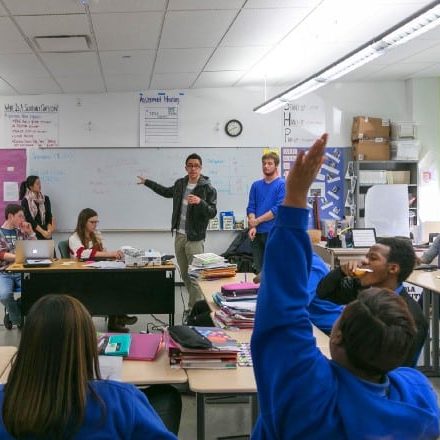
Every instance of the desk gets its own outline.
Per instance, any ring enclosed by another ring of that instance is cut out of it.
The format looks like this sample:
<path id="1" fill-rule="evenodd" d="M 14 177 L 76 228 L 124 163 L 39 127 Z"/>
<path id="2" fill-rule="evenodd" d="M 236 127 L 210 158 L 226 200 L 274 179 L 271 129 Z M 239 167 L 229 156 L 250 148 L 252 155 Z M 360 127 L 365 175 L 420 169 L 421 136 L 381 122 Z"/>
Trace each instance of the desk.
<path id="1" fill-rule="evenodd" d="M 136 385 L 173 384 L 186 383 L 188 378 L 184 369 L 172 369 L 170 366 L 167 350 L 162 348 L 157 357 L 154 361 L 141 361 L 123 360 L 122 367 L 121 382 L 130 383 Z M 10 362 L 12 357 L 17 350 L 17 347 L 0 346 L 0 384 L 6 383 L 10 370 Z"/>
<path id="2" fill-rule="evenodd" d="M 208 395 L 211 397 L 227 394 L 232 394 L 249 395 L 251 399 L 251 422 L 253 427 L 258 416 L 257 391 L 253 368 L 237 366 L 237 369 L 229 370 L 205 370 L 187 369 L 189 388 L 196 393 L 197 405 L 197 440 L 203 440 L 205 437 L 205 406 Z M 235 283 L 246 280 L 251 281 L 255 275 L 239 273 L 233 278 L 226 278 L 218 280 L 208 281 L 200 281 L 200 286 L 203 294 L 212 311 L 218 310 L 218 306 L 214 302 L 212 298 L 213 293 L 220 291 L 222 284 Z M 316 339 L 318 348 L 322 351 L 325 356 L 330 357 L 328 342 L 329 338 L 317 328 L 313 326 L 313 332 Z M 252 331 L 247 329 L 236 331 L 228 331 L 229 335 L 240 342 L 250 342 Z"/>
<path id="3" fill-rule="evenodd" d="M 425 289 L 423 293 L 423 312 L 429 323 L 431 315 L 432 319 L 429 331 L 424 347 L 424 366 L 427 367 L 426 375 L 440 376 L 439 355 L 439 305 L 440 283 L 440 270 L 430 272 L 421 270 L 415 270 L 409 277 L 406 282 L 419 286 Z M 432 368 L 431 365 L 431 348 L 432 350 Z M 430 343 L 430 336 L 432 341 L 432 346 Z"/>
<path id="4" fill-rule="evenodd" d="M 22 311 L 25 316 L 31 307 L 40 297 L 51 293 L 71 295 L 81 301 L 93 315 L 144 314 L 168 314 L 170 326 L 174 324 L 175 302 L 175 265 L 166 265 L 117 269 L 101 269 L 93 268 L 77 261 L 65 259 L 55 261 L 50 267 L 42 268 L 24 268 L 22 264 L 13 264 L 6 268 L 8 272 L 21 273 L 22 285 L 21 291 L 22 297 Z"/>
<path id="5" fill-rule="evenodd" d="M 343 263 L 352 260 L 359 260 L 365 256 L 370 248 L 327 248 L 325 244 L 320 243 L 318 244 L 313 244 L 313 251 L 321 257 L 330 267 L 331 270 L 339 266 Z"/>

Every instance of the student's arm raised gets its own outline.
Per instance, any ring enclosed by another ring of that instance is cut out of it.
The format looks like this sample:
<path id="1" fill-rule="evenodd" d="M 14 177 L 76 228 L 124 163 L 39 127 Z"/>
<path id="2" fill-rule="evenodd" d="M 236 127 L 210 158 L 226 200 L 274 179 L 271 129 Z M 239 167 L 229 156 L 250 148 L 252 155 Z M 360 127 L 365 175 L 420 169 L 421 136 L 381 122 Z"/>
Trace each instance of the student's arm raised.
<path id="1" fill-rule="evenodd" d="M 136 183 L 142 185 L 143 185 L 151 189 L 156 193 L 161 196 L 168 198 L 172 198 L 174 194 L 174 185 L 170 187 L 166 187 L 159 184 L 153 181 L 148 179 L 141 176 L 136 177 L 140 180 Z"/>
<path id="2" fill-rule="evenodd" d="M 312 415 L 325 411 L 334 391 L 334 384 L 330 379 L 331 371 L 328 361 L 317 348 L 307 308 L 308 302 L 308 281 L 311 264 L 312 254 L 307 228 L 308 224 L 307 196 L 308 190 L 323 162 L 327 135 L 323 135 L 310 149 L 307 155 L 300 154 L 286 181 L 286 195 L 283 205 L 279 209 L 275 225 L 270 234 L 267 246 L 261 285 L 259 291 L 254 331 L 252 338 L 252 353 L 260 403 L 261 415 L 256 429 L 262 434 L 260 438 L 293 438 L 294 434 L 301 438 L 307 436 L 310 420 L 297 417 L 298 409 L 303 415 L 305 405 Z"/>

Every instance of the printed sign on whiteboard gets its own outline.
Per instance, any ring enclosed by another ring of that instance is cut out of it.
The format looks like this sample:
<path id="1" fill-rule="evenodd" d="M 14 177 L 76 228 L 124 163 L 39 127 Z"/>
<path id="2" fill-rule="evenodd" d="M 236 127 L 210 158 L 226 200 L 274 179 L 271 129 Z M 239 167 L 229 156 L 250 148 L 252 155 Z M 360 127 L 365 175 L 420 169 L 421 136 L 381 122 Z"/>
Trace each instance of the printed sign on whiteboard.
<path id="1" fill-rule="evenodd" d="M 175 145 L 179 143 L 180 139 L 180 132 L 181 104 L 183 93 L 176 93 L 174 94 L 161 92 L 146 95 L 140 94 L 139 106 L 140 124 L 140 147 L 154 147 L 166 145 Z"/>
<path id="2" fill-rule="evenodd" d="M 4 105 L 4 126 L 5 144 L 14 148 L 41 147 L 39 148 L 55 147 L 59 146 L 59 132 L 58 134 L 59 121 L 58 104 L 41 104 L 9 103 Z"/>
<path id="3" fill-rule="evenodd" d="M 325 106 L 323 99 L 314 94 L 310 94 L 294 101 L 286 104 L 283 109 L 282 115 L 283 143 L 285 147 L 307 147 L 313 144 L 317 137 L 325 132 Z"/>

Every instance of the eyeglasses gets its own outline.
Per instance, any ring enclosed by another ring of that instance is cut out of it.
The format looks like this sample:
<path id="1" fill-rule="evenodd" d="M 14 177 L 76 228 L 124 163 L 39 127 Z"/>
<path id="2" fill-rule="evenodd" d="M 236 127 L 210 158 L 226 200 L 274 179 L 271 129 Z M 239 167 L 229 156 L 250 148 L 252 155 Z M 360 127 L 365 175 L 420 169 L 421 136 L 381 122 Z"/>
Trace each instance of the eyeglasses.
<path id="1" fill-rule="evenodd" d="M 94 221 L 89 220 L 88 222 L 92 224 L 99 224 L 99 221 L 98 220 Z"/>
<path id="2" fill-rule="evenodd" d="M 186 168 L 192 168 L 196 169 L 201 168 L 201 165 L 197 164 L 188 164 L 187 163 Z"/>

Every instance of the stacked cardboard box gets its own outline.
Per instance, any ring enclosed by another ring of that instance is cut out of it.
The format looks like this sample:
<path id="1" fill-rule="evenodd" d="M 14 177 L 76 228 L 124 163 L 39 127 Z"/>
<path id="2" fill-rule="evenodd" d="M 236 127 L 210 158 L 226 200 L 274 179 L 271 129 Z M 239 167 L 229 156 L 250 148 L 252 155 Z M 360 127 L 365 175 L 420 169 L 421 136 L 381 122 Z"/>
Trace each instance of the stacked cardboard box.
<path id="1" fill-rule="evenodd" d="M 390 145 L 389 141 L 390 135 L 390 125 L 389 120 L 365 116 L 358 116 L 353 118 L 352 132 L 353 150 L 353 158 L 356 160 L 390 160 Z"/>

